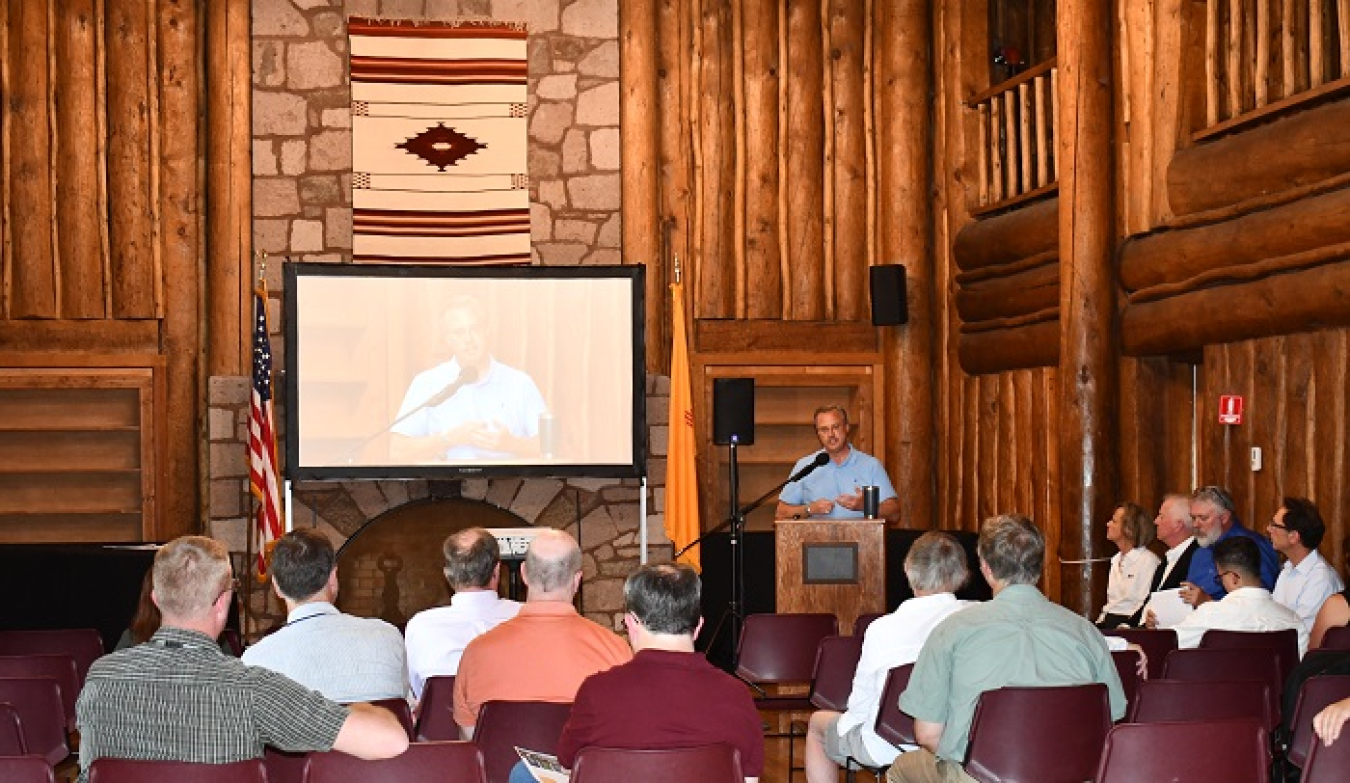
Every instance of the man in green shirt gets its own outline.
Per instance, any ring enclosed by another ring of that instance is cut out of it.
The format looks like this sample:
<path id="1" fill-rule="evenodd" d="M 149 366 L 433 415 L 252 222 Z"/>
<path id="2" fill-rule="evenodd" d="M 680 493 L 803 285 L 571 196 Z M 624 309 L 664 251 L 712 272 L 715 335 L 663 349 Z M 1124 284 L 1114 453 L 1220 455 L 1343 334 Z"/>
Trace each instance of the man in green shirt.
<path id="1" fill-rule="evenodd" d="M 1041 576 L 1045 547 L 1044 536 L 1029 519 L 1020 515 L 1002 515 L 984 521 L 978 544 L 981 572 L 993 591 L 994 599 L 953 614 L 934 629 L 922 648 L 909 685 L 900 700 L 901 709 L 915 718 L 915 733 L 921 749 L 900 755 L 886 776 L 889 783 L 922 783 L 972 780 L 963 769 L 973 714 L 981 693 L 1007 686 L 1053 686 L 1104 683 L 1108 688 L 1112 718 L 1122 718 L 1126 704 L 1121 684 L 1103 636 L 1084 618 L 1048 601 L 1036 586 Z"/>

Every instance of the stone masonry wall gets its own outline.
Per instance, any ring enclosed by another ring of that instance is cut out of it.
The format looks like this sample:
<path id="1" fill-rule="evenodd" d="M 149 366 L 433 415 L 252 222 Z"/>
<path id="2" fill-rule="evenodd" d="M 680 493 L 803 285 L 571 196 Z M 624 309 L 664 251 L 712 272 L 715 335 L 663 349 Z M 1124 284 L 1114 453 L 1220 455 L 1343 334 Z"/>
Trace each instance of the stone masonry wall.
<path id="1" fill-rule="evenodd" d="M 621 263 L 618 0 L 253 0 L 253 235 L 255 250 L 268 252 L 269 320 L 277 369 L 284 365 L 281 256 L 300 261 L 351 261 L 351 115 L 345 19 L 350 16 L 449 21 L 467 17 L 529 23 L 529 166 L 534 263 L 553 265 Z M 623 606 L 618 586 L 637 561 L 637 481 L 570 480 L 566 484 L 586 492 L 587 613 L 616 623 Z M 210 531 L 238 552 L 245 548 L 251 502 L 241 466 L 247 438 L 248 379 L 218 376 L 210 381 Z M 317 526 L 341 542 L 355 529 L 352 524 L 431 493 L 425 481 L 309 484 L 296 488 L 296 524 Z M 526 522 L 572 519 L 572 500 L 560 511 L 562 482 L 551 480 L 465 481 L 459 492 L 512 510 L 529 507 Z M 648 380 L 649 456 L 649 527 L 655 560 L 671 554 L 662 524 L 668 382 L 662 376 Z"/>

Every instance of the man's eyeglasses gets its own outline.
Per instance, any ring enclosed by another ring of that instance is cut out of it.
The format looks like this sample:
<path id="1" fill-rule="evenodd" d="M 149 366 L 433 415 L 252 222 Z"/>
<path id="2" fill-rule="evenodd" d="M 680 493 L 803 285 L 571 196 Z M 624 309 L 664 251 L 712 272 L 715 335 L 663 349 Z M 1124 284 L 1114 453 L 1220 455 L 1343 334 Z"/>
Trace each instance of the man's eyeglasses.
<path id="1" fill-rule="evenodd" d="M 1288 527 L 1282 524 L 1273 521 L 1269 523 L 1268 527 L 1272 529 L 1277 529 L 1287 531 Z"/>

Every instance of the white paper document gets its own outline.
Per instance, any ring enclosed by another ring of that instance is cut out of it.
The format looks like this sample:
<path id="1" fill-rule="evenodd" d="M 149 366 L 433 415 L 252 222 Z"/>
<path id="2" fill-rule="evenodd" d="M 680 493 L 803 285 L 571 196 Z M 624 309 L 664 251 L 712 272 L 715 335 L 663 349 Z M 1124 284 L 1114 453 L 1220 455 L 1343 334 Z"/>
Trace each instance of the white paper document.
<path id="1" fill-rule="evenodd" d="M 1153 593 L 1146 607 L 1145 616 L 1150 609 L 1156 618 L 1158 628 L 1171 628 L 1181 623 L 1194 610 L 1191 606 L 1183 601 L 1180 596 L 1180 588 L 1173 588 Z"/>

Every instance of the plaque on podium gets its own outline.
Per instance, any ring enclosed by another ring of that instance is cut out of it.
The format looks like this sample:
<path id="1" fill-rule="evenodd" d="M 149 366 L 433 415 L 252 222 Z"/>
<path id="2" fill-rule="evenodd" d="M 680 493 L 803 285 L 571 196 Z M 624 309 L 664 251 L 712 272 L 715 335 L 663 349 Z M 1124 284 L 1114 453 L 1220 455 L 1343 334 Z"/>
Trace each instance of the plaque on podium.
<path id="1" fill-rule="evenodd" d="M 776 605 L 779 613 L 817 612 L 834 613 L 838 619 L 841 632 L 850 633 L 859 614 L 885 612 L 885 541 L 883 520 L 784 520 L 776 521 L 775 531 L 777 574 Z"/>

